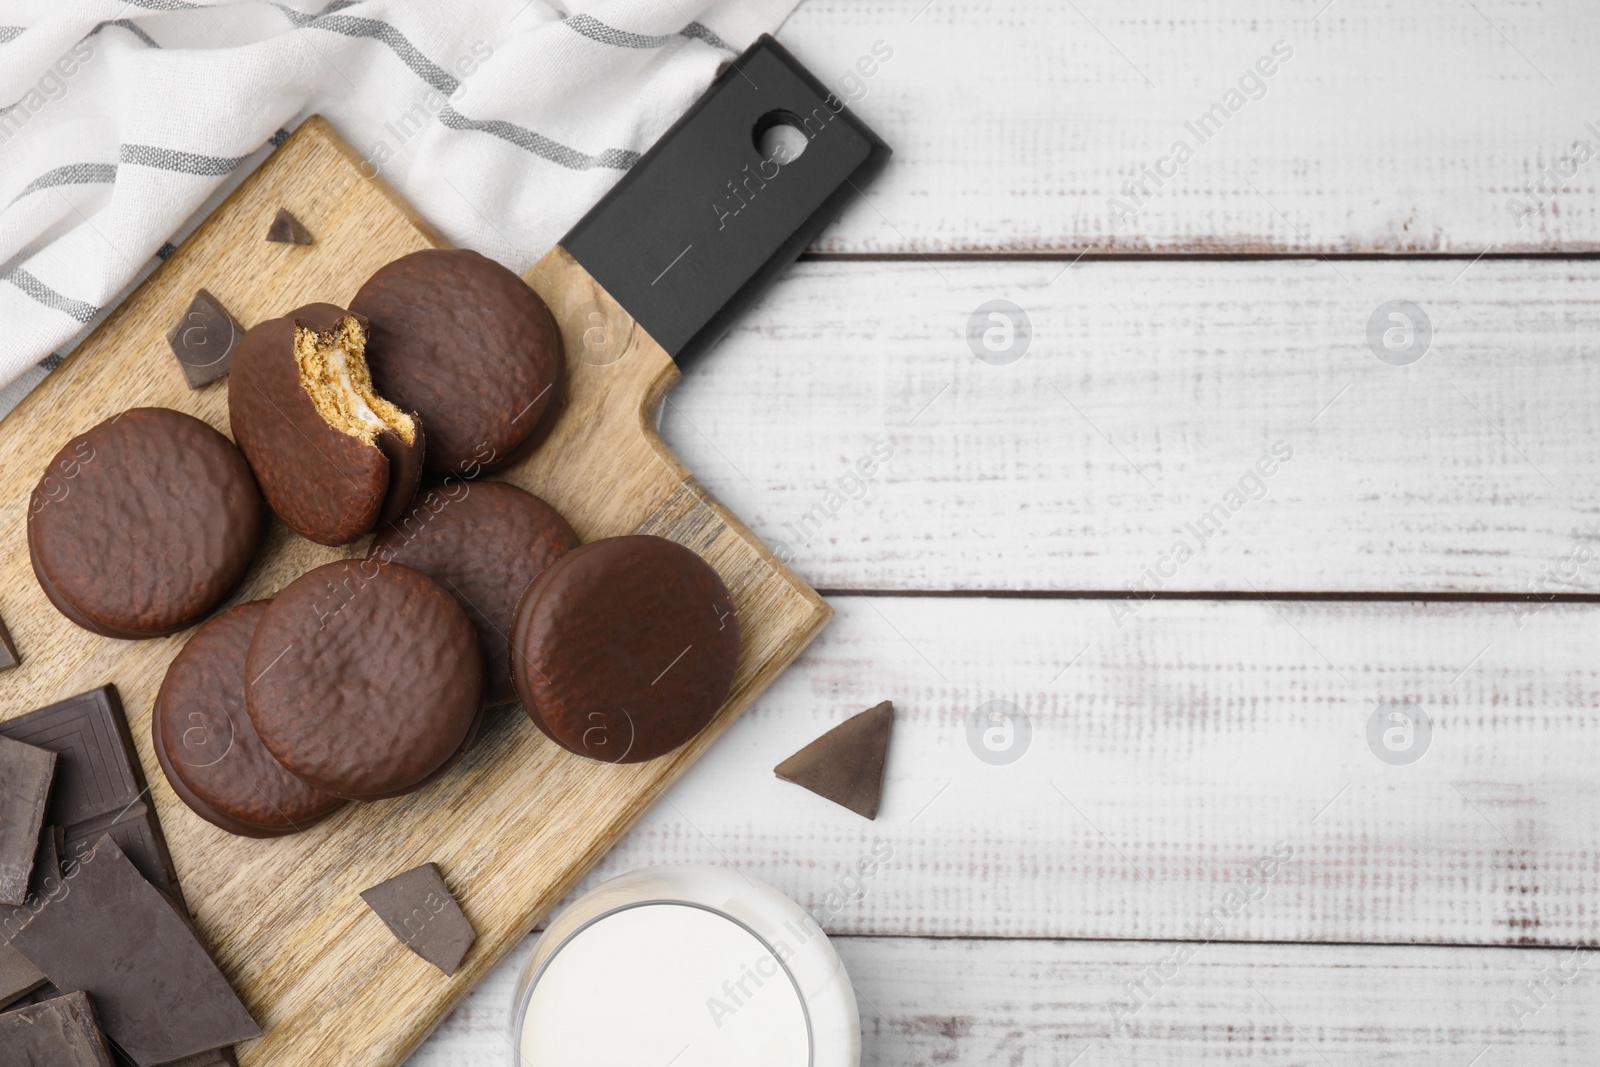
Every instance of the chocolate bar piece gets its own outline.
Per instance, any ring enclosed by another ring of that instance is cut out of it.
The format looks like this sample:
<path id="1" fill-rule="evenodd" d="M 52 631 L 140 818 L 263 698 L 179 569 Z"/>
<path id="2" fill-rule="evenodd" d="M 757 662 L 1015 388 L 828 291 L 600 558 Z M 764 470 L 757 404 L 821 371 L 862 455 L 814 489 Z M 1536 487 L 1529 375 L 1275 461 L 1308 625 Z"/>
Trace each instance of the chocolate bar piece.
<path id="1" fill-rule="evenodd" d="M 453 975 L 475 940 L 475 931 L 446 885 L 437 866 L 428 862 L 361 892 L 361 896 L 397 938 L 415 953 L 448 975 Z"/>
<path id="2" fill-rule="evenodd" d="M 42 836 L 38 857 L 35 863 L 28 908 L 0 909 L 0 918 L 5 924 L 0 937 L 9 938 L 26 918 L 54 896 L 71 891 L 71 885 L 64 885 L 76 869 L 76 860 L 71 861 L 64 871 L 60 858 L 65 852 L 63 834 L 59 827 L 46 827 Z M 63 994 L 26 957 L 9 943 L 0 944 L 0 1008 L 6 1007 L 8 1001 L 15 1007 L 38 1004 Z M 231 1046 L 174 1060 L 159 1067 L 238 1067 Z M 110 1050 L 112 1067 L 139 1067 L 112 1044 Z M 0 1067 L 4 1067 L 5 1059 L 0 1055 Z M 180 911 L 180 917 L 188 918 Z"/>
<path id="3" fill-rule="evenodd" d="M 29 960 L 9 944 L 0 944 L 0 1010 L 44 985 L 48 979 Z"/>
<path id="4" fill-rule="evenodd" d="M 94 1007 L 87 995 L 80 991 L 75 991 L 0 1015 L 0 1067 L 112 1067 L 109 1050 L 99 1027 Z"/>
<path id="5" fill-rule="evenodd" d="M 26 903 L 33 907 L 42 898 L 53 891 L 63 872 L 63 857 L 68 856 L 64 830 L 57 826 L 47 826 L 42 831 L 30 881 L 29 896 Z"/>
<path id="6" fill-rule="evenodd" d="M 801 786 L 868 819 L 875 819 L 879 804 L 893 717 L 892 701 L 884 701 L 833 728 L 775 767 L 775 776 Z"/>
<path id="7" fill-rule="evenodd" d="M 63 833 L 59 827 L 46 827 L 42 838 L 27 907 L 0 911 L 0 937 L 9 938 L 34 914 L 55 898 L 72 890 L 71 881 L 79 870 L 77 858 L 61 859 L 66 855 Z M 212 1067 L 233 1063 L 231 1047 L 173 1061 L 160 1067 Z M 19 952 L 8 943 L 3 951 L 13 953 L 39 975 L 40 987 L 20 1000 L 19 1004 L 33 1004 L 60 995 L 60 991 Z M 189 917 L 173 899 L 162 893 L 163 897 L 190 929 L 195 938 L 201 937 Z M 115 1067 L 139 1067 L 113 1044 L 111 1051 Z"/>
<path id="8" fill-rule="evenodd" d="M 59 827 L 46 827 L 40 837 L 39 846 L 31 874 L 27 897 L 24 905 L 0 907 L 0 942 L 9 943 L 14 934 L 35 914 L 42 908 L 47 900 L 65 892 L 62 861 L 63 834 Z M 35 1003 L 58 992 L 52 989 L 31 1000 Z"/>
<path id="9" fill-rule="evenodd" d="M 36 857 L 33 862 L 26 903 L 22 906 L 0 908 L 0 1005 L 19 1001 L 19 1006 L 36 1004 L 60 995 L 61 991 L 49 983 L 46 975 L 10 943 L 13 936 L 51 898 L 66 892 L 60 859 L 63 837 L 60 827 L 46 826 L 39 837 Z"/>
<path id="10" fill-rule="evenodd" d="M 109 834 L 150 882 L 182 902 L 181 891 L 168 849 L 155 814 L 115 687 L 108 685 L 0 723 L 0 735 L 54 752 L 59 756 L 46 822 L 66 828 L 64 861 L 85 854 L 101 834 Z"/>
<path id="11" fill-rule="evenodd" d="M 206 290 L 201 289 L 196 294 L 180 320 L 169 332 L 167 339 L 191 389 L 198 389 L 228 374 L 235 347 L 245 331 L 220 302 Z"/>
<path id="12" fill-rule="evenodd" d="M 231 1047 L 222 1048 L 186 1057 L 159 1066 L 161 1067 L 239 1067 L 236 1055 Z"/>
<path id="13" fill-rule="evenodd" d="M 268 229 L 266 240 L 270 242 L 300 245 L 309 245 L 314 242 L 309 232 L 299 220 L 285 209 L 280 208 Z"/>
<path id="14" fill-rule="evenodd" d="M 0 671 L 12 669 L 20 664 L 20 658 L 10 634 L 5 625 L 3 619 L 0 619 Z"/>
<path id="15" fill-rule="evenodd" d="M 166 897 L 146 881 L 109 836 L 102 836 L 65 876 L 66 891 L 47 898 L 14 935 L 11 942 L 60 989 L 83 989 L 94 998 L 105 1033 L 138 1067 L 151 1067 L 260 1036 L 260 1031 L 183 916 Z"/>
<path id="16" fill-rule="evenodd" d="M 57 759 L 54 752 L 0 736 L 0 905 L 21 905 L 26 898 Z"/>

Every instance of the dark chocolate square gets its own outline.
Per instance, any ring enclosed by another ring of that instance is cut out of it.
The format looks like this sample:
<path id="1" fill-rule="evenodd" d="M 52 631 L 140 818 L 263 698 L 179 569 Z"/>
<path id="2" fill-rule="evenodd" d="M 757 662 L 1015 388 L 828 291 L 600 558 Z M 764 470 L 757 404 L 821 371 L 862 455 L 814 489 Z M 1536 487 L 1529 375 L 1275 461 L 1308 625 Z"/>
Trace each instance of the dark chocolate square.
<path id="1" fill-rule="evenodd" d="M 26 899 L 57 760 L 54 752 L 0 736 L 0 905 L 21 905 Z"/>
<path id="2" fill-rule="evenodd" d="M 152 804 L 115 687 L 108 685 L 0 723 L 0 735 L 54 752 L 59 756 L 46 822 L 65 828 L 65 858 L 83 854 L 102 833 L 109 833 L 148 880 L 181 901 L 181 889 Z"/>
<path id="3" fill-rule="evenodd" d="M 191 389 L 198 389 L 226 375 L 231 367 L 231 358 L 244 330 L 220 302 L 206 290 L 201 289 L 196 294 L 181 318 L 168 333 L 167 339 Z"/>

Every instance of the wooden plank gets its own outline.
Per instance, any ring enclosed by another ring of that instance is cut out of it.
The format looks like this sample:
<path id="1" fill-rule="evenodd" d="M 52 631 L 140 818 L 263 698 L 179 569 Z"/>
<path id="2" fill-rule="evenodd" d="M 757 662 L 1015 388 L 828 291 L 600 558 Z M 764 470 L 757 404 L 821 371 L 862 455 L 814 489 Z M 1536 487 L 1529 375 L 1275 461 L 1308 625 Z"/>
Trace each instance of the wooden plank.
<path id="1" fill-rule="evenodd" d="M 1048 263 L 802 263 L 706 358 L 692 367 L 664 410 L 664 434 L 710 486 L 819 588 L 928 590 L 1397 591 L 1494 593 L 1600 592 L 1599 509 L 1591 487 L 1600 482 L 1600 369 L 1592 355 L 1600 324 L 1600 262 L 1296 262 L 1146 262 Z M 1001 367 L 977 360 L 964 339 L 970 315 L 989 299 L 1012 300 L 1031 318 L 1032 342 L 1021 360 Z M 1415 301 L 1432 324 L 1431 350 L 1412 366 L 1383 363 L 1368 344 L 1368 321 L 1389 300 Z M 1279 443 L 1294 455 L 1256 485 L 1255 463 Z M 875 464 L 874 443 L 893 458 Z M 1176 560 L 1179 540 L 1194 556 Z"/>
<path id="2" fill-rule="evenodd" d="M 1595 956 L 1557 950 L 1268 945 L 1216 943 L 1020 941 L 834 937 L 856 989 L 863 1026 L 863 1067 L 927 1067 L 931 1064 L 1096 1065 L 1237 1064 L 1313 1067 L 1331 1063 L 1588 1067 L 1600 1038 L 1600 1010 L 1593 993 Z M 518 973 L 531 945 L 524 945 L 484 980 L 411 1060 L 410 1067 L 486 1067 L 509 1061 L 508 1019 Z M 1543 982 L 1542 1006 L 1527 986 Z"/>
<path id="3" fill-rule="evenodd" d="M 1593 710 L 1600 697 L 1600 606 L 1553 604 L 1518 627 L 1507 605 L 1455 604 L 1158 601 L 1118 626 L 1104 601 L 848 597 L 825 634 L 580 885 L 653 863 L 728 864 L 770 883 L 821 914 L 830 932 L 914 936 L 1188 938 L 1213 926 L 1230 940 L 1561 946 L 1599 941 L 1600 723 Z M 779 761 L 846 716 L 888 697 L 897 708 L 881 813 L 870 823 L 771 774 Z M 1368 743 L 1368 722 L 1381 703 L 1412 701 L 1433 723 L 1423 758 L 1409 766 L 1385 762 Z M 1032 738 L 1016 763 L 991 766 L 969 748 L 968 717 L 994 700 L 1013 702 L 1028 719 Z M 1276 852 L 1291 851 L 1263 880 L 1258 867 Z"/>
<path id="4" fill-rule="evenodd" d="M 30 491 L 51 456 L 70 436 L 127 407 L 154 404 L 183 409 L 227 431 L 226 383 L 189 391 L 163 335 L 204 285 L 246 325 L 318 299 L 344 303 L 374 268 L 437 240 L 384 185 L 360 177 L 359 158 L 318 119 L 311 119 L 58 369 L 5 418 L 0 463 L 0 589 L 4 616 L 23 656 L 21 668 L 0 674 L 0 718 L 111 681 L 120 690 L 191 910 L 213 953 L 266 1033 L 239 1050 L 242 1064 L 396 1064 L 448 1009 L 712 742 L 824 624 L 829 609 L 698 484 L 655 435 L 650 415 L 677 377 L 673 362 L 558 248 L 527 274 L 567 333 L 567 407 L 539 450 L 501 476 L 549 498 L 585 540 L 643 530 L 685 542 L 717 568 L 729 587 L 741 625 L 741 656 L 730 696 L 709 728 L 683 748 L 650 763 L 613 767 L 561 753 L 520 714 L 492 716 L 472 753 L 428 790 L 389 801 L 354 805 L 305 833 L 269 842 L 231 837 L 196 818 L 173 796 L 150 751 L 150 710 L 162 676 L 185 636 L 136 643 L 100 639 L 66 622 L 46 601 L 31 573 L 23 528 Z M 449 980 L 394 939 L 359 898 L 359 891 L 426 860 L 441 865 L 479 934 L 474 950 Z M 313 545 L 270 523 L 262 551 L 234 600 L 268 596 L 308 568 L 346 553 Z M 579 358 L 588 310 L 597 308 L 613 330 L 618 358 L 604 365 Z M 278 208 L 287 206 L 316 236 L 310 247 L 269 244 L 262 237 Z"/>
<path id="5" fill-rule="evenodd" d="M 1353 253 L 1593 250 L 1599 247 L 1600 111 L 1592 107 L 1600 82 L 1591 56 L 1600 40 L 1600 11 L 1583 0 L 1464 4 L 1449 0 L 1260 0 L 1198 5 L 1180 0 L 1016 0 L 1001 6 L 965 0 L 805 0 L 780 32 L 783 40 L 893 144 L 897 158 L 881 181 L 817 246 L 824 251 L 858 253 L 1300 252 Z"/>

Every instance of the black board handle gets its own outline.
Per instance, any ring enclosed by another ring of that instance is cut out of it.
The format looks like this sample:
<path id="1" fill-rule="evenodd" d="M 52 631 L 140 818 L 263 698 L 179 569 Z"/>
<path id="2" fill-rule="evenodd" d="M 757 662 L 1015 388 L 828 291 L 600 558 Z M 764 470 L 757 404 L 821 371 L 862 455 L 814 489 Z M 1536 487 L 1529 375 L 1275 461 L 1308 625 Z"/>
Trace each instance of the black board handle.
<path id="1" fill-rule="evenodd" d="M 720 73 L 705 93 L 562 240 L 562 247 L 681 365 L 719 339 L 731 324 L 818 235 L 885 165 L 891 149 L 770 35 L 764 35 Z"/>

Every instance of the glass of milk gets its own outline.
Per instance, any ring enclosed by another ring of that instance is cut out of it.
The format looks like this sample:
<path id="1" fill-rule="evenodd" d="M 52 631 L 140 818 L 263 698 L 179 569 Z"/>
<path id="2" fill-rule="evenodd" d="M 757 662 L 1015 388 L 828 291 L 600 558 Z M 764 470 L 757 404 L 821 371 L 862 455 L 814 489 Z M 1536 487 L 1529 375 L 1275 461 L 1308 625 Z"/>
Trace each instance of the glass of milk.
<path id="1" fill-rule="evenodd" d="M 514 1067 L 860 1067 L 860 1024 L 852 987 L 839 956 L 810 915 L 775 889 L 724 867 L 682 865 L 645 868 L 609 880 L 571 904 L 541 935 L 520 979 L 514 1003 Z"/>

